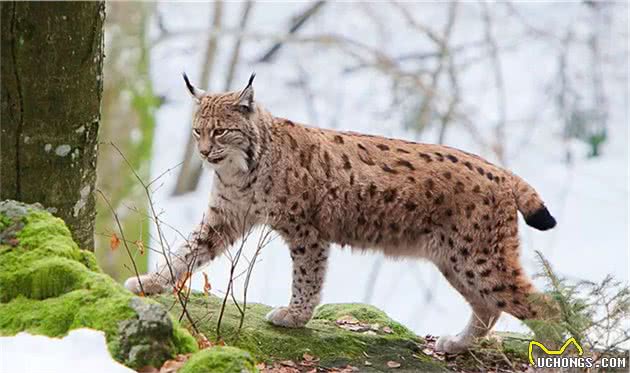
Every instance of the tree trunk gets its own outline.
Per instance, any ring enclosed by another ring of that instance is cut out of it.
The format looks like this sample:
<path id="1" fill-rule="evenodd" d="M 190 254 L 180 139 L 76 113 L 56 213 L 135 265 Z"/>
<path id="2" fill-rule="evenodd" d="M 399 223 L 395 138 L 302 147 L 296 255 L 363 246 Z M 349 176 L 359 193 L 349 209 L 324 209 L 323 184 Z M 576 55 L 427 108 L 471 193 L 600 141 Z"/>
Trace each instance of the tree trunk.
<path id="1" fill-rule="evenodd" d="M 56 209 L 56 215 L 65 220 L 78 244 L 85 249 L 93 250 L 95 209 L 94 190 L 96 174 L 97 138 L 101 105 L 105 2 L 8 2 L 0 4 L 1 22 L 1 102 L 0 110 L 1 139 L 0 199 L 15 199 L 29 203 L 36 202 Z"/>

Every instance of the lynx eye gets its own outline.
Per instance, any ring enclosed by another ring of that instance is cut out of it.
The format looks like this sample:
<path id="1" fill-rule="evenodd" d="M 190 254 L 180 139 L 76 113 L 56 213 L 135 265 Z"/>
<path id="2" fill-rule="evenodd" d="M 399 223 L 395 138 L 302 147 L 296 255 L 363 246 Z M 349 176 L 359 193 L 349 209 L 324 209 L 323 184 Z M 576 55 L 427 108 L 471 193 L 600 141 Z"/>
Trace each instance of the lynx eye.
<path id="1" fill-rule="evenodd" d="M 197 128 L 193 128 L 193 133 L 195 137 L 200 137 L 200 133 L 201 134 L 199 129 Z"/>
<path id="2" fill-rule="evenodd" d="M 213 132 L 213 137 L 219 137 L 227 133 L 227 130 L 225 129 L 214 129 Z"/>

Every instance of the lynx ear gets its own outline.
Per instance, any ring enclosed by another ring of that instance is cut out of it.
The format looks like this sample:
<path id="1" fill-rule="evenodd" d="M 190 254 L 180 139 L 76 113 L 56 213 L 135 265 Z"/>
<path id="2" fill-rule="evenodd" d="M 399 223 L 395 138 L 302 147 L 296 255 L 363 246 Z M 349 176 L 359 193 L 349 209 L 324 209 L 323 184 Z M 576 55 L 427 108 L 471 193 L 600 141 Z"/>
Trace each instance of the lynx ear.
<path id="1" fill-rule="evenodd" d="M 256 75 L 255 73 L 251 73 L 250 77 L 247 85 L 240 94 L 237 103 L 238 107 L 247 112 L 253 112 L 254 108 L 254 97 L 253 82 Z"/>
<path id="2" fill-rule="evenodd" d="M 204 96 L 205 96 L 206 92 L 193 86 L 190 82 L 185 72 L 182 75 L 185 82 L 187 88 L 190 94 L 197 104 L 198 103 L 199 103 Z"/>

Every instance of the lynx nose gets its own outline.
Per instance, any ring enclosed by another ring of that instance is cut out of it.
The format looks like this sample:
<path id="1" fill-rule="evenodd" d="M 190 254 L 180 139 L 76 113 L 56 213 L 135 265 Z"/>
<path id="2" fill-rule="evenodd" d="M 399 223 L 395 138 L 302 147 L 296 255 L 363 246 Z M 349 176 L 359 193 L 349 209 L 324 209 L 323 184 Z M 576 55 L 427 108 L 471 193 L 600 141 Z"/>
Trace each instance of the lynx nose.
<path id="1" fill-rule="evenodd" d="M 205 148 L 204 150 L 200 150 L 200 154 L 204 157 L 207 157 L 209 155 L 210 151 L 209 149 L 206 150 Z"/>

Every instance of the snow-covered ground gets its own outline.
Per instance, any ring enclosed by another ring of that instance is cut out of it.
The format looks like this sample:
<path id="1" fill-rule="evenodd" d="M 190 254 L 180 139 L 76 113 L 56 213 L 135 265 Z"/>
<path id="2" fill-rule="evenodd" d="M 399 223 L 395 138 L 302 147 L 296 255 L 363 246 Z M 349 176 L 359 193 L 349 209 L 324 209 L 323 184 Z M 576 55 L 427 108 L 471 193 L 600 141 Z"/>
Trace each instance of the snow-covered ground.
<path id="1" fill-rule="evenodd" d="M 73 330 L 63 338 L 51 338 L 43 336 L 34 336 L 27 333 L 20 333 L 13 337 L 0 337 L 0 373 L 62 373 L 81 372 L 104 373 L 131 373 L 135 371 L 118 363 L 112 359 L 107 349 L 104 332 L 84 328 Z"/>
<path id="2" fill-rule="evenodd" d="M 501 60 L 507 96 L 507 166 L 536 187 L 559 222 L 558 228 L 544 234 L 522 225 L 523 260 L 530 275 L 537 271 L 533 250 L 541 250 L 560 274 L 575 279 L 599 280 L 609 273 L 628 281 L 628 167 L 627 62 L 623 49 L 627 44 L 627 10 L 622 4 L 603 31 L 602 50 L 606 57 L 603 86 L 609 98 L 609 136 L 601 157 L 586 159 L 586 147 L 579 142 L 563 143 L 561 124 L 556 114 L 550 86 L 558 66 L 554 45 L 533 37 L 502 10 L 496 7 L 494 32 L 501 50 Z M 242 61 L 237 70 L 236 89 L 245 83 L 250 72 L 256 70 L 255 97 L 276 115 L 315 125 L 434 142 L 437 130 L 430 128 L 419 136 L 402 127 L 403 113 L 388 110 L 393 99 L 390 79 L 368 68 L 348 75 L 343 69 L 353 65 L 352 58 L 335 47 L 310 44 L 287 44 L 271 64 L 252 63 L 272 42 L 260 39 L 246 39 L 242 51 Z M 421 334 L 456 333 L 465 324 L 469 310 L 464 300 L 453 290 L 429 262 L 383 260 L 376 254 L 353 254 L 349 249 L 335 249 L 331 258 L 322 302 L 370 302 Z M 168 103 L 159 110 L 152 168 L 153 176 L 181 162 L 190 131 L 191 104 L 178 72 L 185 71 L 196 82 L 207 41 L 212 6 L 208 4 L 159 4 L 168 31 L 190 31 L 161 43 L 151 53 L 151 72 L 157 93 L 167 96 Z M 428 50 L 431 46 L 387 4 L 330 4 L 298 34 L 304 36 L 319 34 L 345 35 L 391 55 Z M 290 257 L 279 238 L 264 250 L 261 262 L 256 266 L 248 297 L 252 301 L 282 306 L 289 300 L 291 275 Z M 492 69 L 487 61 L 470 67 L 462 77 L 462 100 L 481 136 L 490 136 L 498 116 Z M 586 38 L 590 31 L 590 14 L 578 3 L 517 3 L 517 8 L 532 28 L 544 29 L 561 39 L 568 25 L 573 25 L 576 38 Z M 196 192 L 177 198 L 170 197 L 177 172 L 166 174 L 163 187 L 157 191 L 157 200 L 168 222 L 185 233 L 202 217 L 211 185 L 206 170 Z M 288 17 L 304 7 L 304 3 L 256 3 L 248 34 L 278 34 L 286 30 Z M 479 5 L 467 3 L 461 5 L 453 33 L 453 44 L 484 40 Z M 418 19 L 440 31 L 446 18 L 446 6 L 434 2 L 409 5 Z M 212 91 L 222 87 L 233 39 L 227 36 L 219 42 L 218 59 L 211 82 L 197 84 Z M 470 139 L 470 133 L 455 123 L 445 139 L 447 144 L 495 159 Z M 569 51 L 570 72 L 584 81 L 589 70 L 588 51 L 576 47 Z M 228 275 L 228 262 L 224 257 L 204 269 L 215 289 L 224 290 Z M 241 4 L 228 3 L 225 10 L 224 25 L 236 27 Z M 304 93 L 295 82 L 305 75 L 315 98 L 310 110 Z M 504 315 L 497 329 L 522 329 L 518 321 Z M 565 164 L 566 147 L 571 147 L 576 155 L 573 167 Z M 382 264 L 373 288 L 367 284 L 377 262 Z M 194 277 L 195 287 L 202 287 L 202 276 Z M 251 255 L 254 240 L 247 246 Z M 173 232 L 167 237 L 177 240 Z"/>

